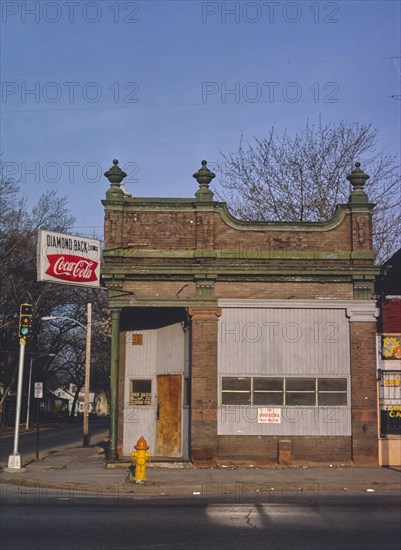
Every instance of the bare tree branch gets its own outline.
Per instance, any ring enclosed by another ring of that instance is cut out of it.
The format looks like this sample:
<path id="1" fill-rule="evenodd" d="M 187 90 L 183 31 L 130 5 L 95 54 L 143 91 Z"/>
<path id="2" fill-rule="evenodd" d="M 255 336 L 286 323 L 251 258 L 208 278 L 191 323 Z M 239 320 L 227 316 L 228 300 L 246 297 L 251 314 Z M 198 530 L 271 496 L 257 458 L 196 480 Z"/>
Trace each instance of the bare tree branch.
<path id="1" fill-rule="evenodd" d="M 336 124 L 324 124 L 320 118 L 317 125 L 307 122 L 304 128 L 291 137 L 286 130 L 279 135 L 273 126 L 264 138 L 254 138 L 254 142 L 244 145 L 242 135 L 237 152 L 221 153 L 221 159 L 217 164 L 217 181 L 215 187 L 217 197 L 227 202 L 234 215 L 247 221 L 324 221 L 330 219 L 338 203 L 347 203 L 350 189 L 346 176 L 353 169 L 355 162 L 359 161 L 370 176 L 365 188 L 371 202 L 376 203 L 373 219 L 374 249 L 377 255 L 377 262 L 381 263 L 395 252 L 401 245 L 401 179 L 398 158 L 376 148 L 378 131 L 369 124 L 340 122 Z"/>

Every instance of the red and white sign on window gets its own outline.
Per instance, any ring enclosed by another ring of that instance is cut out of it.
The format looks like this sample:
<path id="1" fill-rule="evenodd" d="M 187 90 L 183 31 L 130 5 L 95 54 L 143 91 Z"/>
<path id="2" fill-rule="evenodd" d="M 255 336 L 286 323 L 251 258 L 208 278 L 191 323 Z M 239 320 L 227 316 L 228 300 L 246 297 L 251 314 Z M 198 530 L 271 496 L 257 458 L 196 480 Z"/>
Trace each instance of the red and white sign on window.
<path id="1" fill-rule="evenodd" d="M 48 231 L 44 230 L 39 230 L 37 256 L 37 275 L 38 281 L 45 281 L 64 284 L 70 284 L 78 286 L 97 287 L 100 285 L 100 246 L 98 240 Z"/>
<path id="2" fill-rule="evenodd" d="M 281 423 L 281 409 L 279 408 L 267 407 L 269 408 L 258 408 L 258 423 Z"/>

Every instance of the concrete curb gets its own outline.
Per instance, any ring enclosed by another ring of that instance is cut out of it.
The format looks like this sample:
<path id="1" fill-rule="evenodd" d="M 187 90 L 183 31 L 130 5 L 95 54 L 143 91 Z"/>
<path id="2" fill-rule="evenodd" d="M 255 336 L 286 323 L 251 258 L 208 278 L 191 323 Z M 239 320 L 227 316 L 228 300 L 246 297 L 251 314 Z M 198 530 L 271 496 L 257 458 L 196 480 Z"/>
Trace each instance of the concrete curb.
<path id="1" fill-rule="evenodd" d="M 3 493 L 7 493 L 7 484 L 16 491 L 41 494 L 46 489 L 57 490 L 67 498 L 73 493 L 92 498 L 111 497 L 116 499 L 136 497 L 141 498 L 187 497 L 220 502 L 230 501 L 238 503 L 244 501 L 291 502 L 301 498 L 308 498 L 312 503 L 338 495 L 365 492 L 393 494 L 401 492 L 401 468 L 361 467 L 339 465 L 330 467 L 298 465 L 291 466 L 257 467 L 222 466 L 215 468 L 198 468 L 189 463 L 151 462 L 147 471 L 147 481 L 139 484 L 132 481 L 132 468 L 129 462 L 109 464 L 105 461 L 104 448 L 100 444 L 88 447 L 69 447 L 48 453 L 39 461 L 24 463 L 26 471 L 8 472 L 3 468 L 0 472 L 0 484 Z"/>

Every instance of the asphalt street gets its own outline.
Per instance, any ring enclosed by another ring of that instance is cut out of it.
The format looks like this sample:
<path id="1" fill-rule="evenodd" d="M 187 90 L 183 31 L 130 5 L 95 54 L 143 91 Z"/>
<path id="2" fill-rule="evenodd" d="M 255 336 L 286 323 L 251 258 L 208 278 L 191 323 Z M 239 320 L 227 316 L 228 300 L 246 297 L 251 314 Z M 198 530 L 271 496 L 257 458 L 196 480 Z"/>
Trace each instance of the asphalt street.
<path id="1" fill-rule="evenodd" d="M 97 549 L 102 550 L 148 549 L 177 550 L 181 549 L 202 550 L 262 549 L 271 548 L 278 550 L 292 548 L 299 550 L 376 550 L 381 547 L 400 548 L 400 512 L 398 495 L 377 496 L 371 494 L 335 497 L 328 502 L 312 504 L 297 503 L 278 504 L 261 502 L 245 504 L 219 504 L 204 500 L 151 498 L 138 500 L 127 494 L 122 497 L 70 494 L 50 489 L 40 496 L 9 485 L 7 495 L 3 495 L 0 525 L 2 550 L 16 550 L 29 548 L 33 550 L 71 550 Z"/>
<path id="2" fill-rule="evenodd" d="M 44 431 L 42 460 L 27 461 L 35 440 L 35 433 L 21 435 L 21 449 L 25 448 L 25 469 L 10 472 L 5 461 L 0 465 L 0 550 L 30 549 L 37 550 L 89 549 L 104 550 L 142 549 L 181 550 L 275 549 L 314 550 L 375 550 L 382 547 L 394 549 L 400 547 L 401 510 L 400 505 L 401 483 L 400 468 L 358 467 L 341 465 L 247 468 L 223 466 L 216 468 L 197 468 L 190 464 L 165 464 L 151 461 L 148 466 L 146 483 L 135 484 L 129 461 L 107 464 L 104 453 L 104 439 L 108 429 L 101 422 L 92 424 L 93 441 L 90 447 L 82 447 L 82 426 L 62 426 Z M 6 459 L 12 446 L 13 436 L 3 434 L 1 440 Z"/>
<path id="3" fill-rule="evenodd" d="M 43 425 L 39 432 L 39 445 L 40 455 L 66 447 L 73 444 L 82 443 L 83 439 L 83 422 L 78 420 L 73 423 Z M 20 432 L 18 449 L 24 462 L 32 460 L 36 456 L 37 433 L 35 427 L 26 432 L 21 425 Z M 7 434 L 2 434 L 0 438 L 0 463 L 7 463 L 9 455 L 12 453 L 14 442 L 14 431 L 10 429 Z M 108 419 L 99 419 L 89 424 L 90 439 L 97 441 L 108 436 Z"/>

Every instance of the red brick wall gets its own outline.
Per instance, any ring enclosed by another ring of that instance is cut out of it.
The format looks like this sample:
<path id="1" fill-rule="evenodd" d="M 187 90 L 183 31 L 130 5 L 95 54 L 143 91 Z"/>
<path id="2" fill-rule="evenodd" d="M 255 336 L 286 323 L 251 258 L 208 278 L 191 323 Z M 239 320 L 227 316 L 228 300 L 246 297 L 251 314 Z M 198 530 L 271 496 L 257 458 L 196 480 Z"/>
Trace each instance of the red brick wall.
<path id="1" fill-rule="evenodd" d="M 106 211 L 105 224 L 105 233 L 106 249 L 121 247 L 174 250 L 214 249 L 218 251 L 237 250 L 267 252 L 293 250 L 301 252 L 312 251 L 343 251 L 358 250 L 367 251 L 371 249 L 370 216 L 366 214 L 355 216 L 347 214 L 342 222 L 334 228 L 323 233 L 318 229 L 311 231 L 269 229 L 267 225 L 260 229 L 242 230 L 227 225 L 217 212 L 189 210 L 149 211 L 131 210 L 123 212 Z"/>
<path id="2" fill-rule="evenodd" d="M 385 333 L 401 333 L 401 299 L 393 299 L 384 299 L 381 304 L 381 313 L 380 332 Z"/>
<path id="3" fill-rule="evenodd" d="M 353 298 L 353 290 L 352 283 L 326 283 L 304 282 L 271 282 L 267 283 L 257 282 L 245 282 L 241 283 L 233 282 L 216 282 L 214 286 L 214 291 L 216 298 L 271 299 L 316 299 L 320 298 L 346 300 Z"/>
<path id="4" fill-rule="evenodd" d="M 291 441 L 293 458 L 294 463 L 305 461 L 312 462 L 339 462 L 343 463 L 352 461 L 351 437 L 319 437 L 297 436 L 247 436 L 218 436 L 218 461 L 223 464 L 236 463 L 240 463 L 247 464 L 251 463 L 258 464 L 277 464 L 278 460 L 278 451 L 279 441 L 284 439 Z"/>
<path id="5" fill-rule="evenodd" d="M 192 298 L 196 298 L 196 283 L 170 280 L 171 281 L 144 281 L 141 280 L 137 281 L 133 281 L 125 282 L 122 290 L 132 292 L 136 297 L 145 298 L 175 298 L 179 297 L 179 299 Z"/>
<path id="6" fill-rule="evenodd" d="M 351 373 L 352 436 L 353 460 L 357 465 L 378 465 L 377 391 L 376 368 L 376 322 L 350 322 Z"/>
<path id="7" fill-rule="evenodd" d="M 342 223 L 330 231 L 324 231 L 324 238 L 322 238 L 322 232 L 316 231 L 276 231 L 267 230 L 241 231 L 226 225 L 220 217 L 216 214 L 215 223 L 215 245 L 216 249 L 226 250 L 227 249 L 268 251 L 295 250 L 300 252 L 311 251 L 319 251 L 350 250 L 351 243 L 350 238 L 350 216 L 346 216 Z"/>

